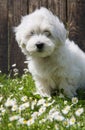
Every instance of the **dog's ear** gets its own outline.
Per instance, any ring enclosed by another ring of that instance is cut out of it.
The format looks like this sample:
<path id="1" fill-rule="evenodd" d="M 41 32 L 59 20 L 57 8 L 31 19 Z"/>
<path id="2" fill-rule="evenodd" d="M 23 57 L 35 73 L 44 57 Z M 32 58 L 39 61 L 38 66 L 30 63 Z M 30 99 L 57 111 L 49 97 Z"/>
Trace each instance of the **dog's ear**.
<path id="1" fill-rule="evenodd" d="M 15 34 L 15 38 L 20 48 L 22 48 L 22 37 L 20 31 L 20 26 L 19 28 L 20 24 L 19 26 L 13 28 L 13 30 Z"/>
<path id="2" fill-rule="evenodd" d="M 26 44 L 24 43 L 23 36 L 23 29 L 21 24 L 18 26 L 13 28 L 13 30 L 15 34 L 15 38 L 18 44 L 21 49 L 21 50 L 26 56 L 28 54 L 26 50 Z"/>
<path id="3" fill-rule="evenodd" d="M 56 34 L 58 37 L 61 43 L 64 44 L 66 40 L 67 34 L 67 30 L 66 30 L 64 25 L 63 22 L 61 22 L 58 18 L 57 16 L 56 19 L 56 23 L 55 21 L 56 25 L 55 24 L 56 28 Z"/>
<path id="4" fill-rule="evenodd" d="M 15 34 L 15 38 L 17 42 L 19 45 L 20 47 L 21 41 L 21 34 L 19 30 L 20 29 L 20 25 L 16 27 L 13 27 L 13 31 Z"/>
<path id="5" fill-rule="evenodd" d="M 40 10 L 41 14 L 45 14 L 43 15 L 48 19 L 49 23 L 52 23 L 50 24 L 54 27 L 55 37 L 59 39 L 60 43 L 64 44 L 66 39 L 67 32 L 64 25 L 62 21 L 49 10 L 45 8 L 41 8 Z"/>

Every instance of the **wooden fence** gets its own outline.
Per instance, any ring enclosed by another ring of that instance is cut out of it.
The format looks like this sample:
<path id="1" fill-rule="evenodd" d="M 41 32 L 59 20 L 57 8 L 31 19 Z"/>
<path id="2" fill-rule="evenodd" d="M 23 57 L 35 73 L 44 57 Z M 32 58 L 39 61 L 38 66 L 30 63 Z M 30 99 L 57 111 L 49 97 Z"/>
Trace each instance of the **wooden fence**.
<path id="1" fill-rule="evenodd" d="M 12 64 L 16 63 L 17 65 L 17 67 L 19 70 L 21 74 L 25 66 L 24 62 L 25 58 L 18 47 L 17 43 L 16 43 L 12 27 L 18 25 L 20 22 L 21 16 L 28 14 L 37 8 L 39 8 L 42 6 L 46 7 L 52 11 L 55 14 L 60 17 L 60 18 L 65 24 L 69 30 L 69 38 L 73 40 L 85 51 L 85 0 L 0 0 L 0 70 L 5 73 L 7 73 L 10 68 L 11 68 Z"/>

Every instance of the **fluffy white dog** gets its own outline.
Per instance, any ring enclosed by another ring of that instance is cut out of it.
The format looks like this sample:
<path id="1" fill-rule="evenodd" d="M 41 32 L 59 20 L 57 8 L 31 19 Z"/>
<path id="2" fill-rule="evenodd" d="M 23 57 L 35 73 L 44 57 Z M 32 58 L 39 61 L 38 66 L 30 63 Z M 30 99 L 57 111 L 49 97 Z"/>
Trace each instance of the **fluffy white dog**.
<path id="1" fill-rule="evenodd" d="M 36 87 L 41 96 L 47 96 L 51 95 L 53 91 L 59 90 L 63 89 L 65 95 L 66 95 L 71 98 L 72 97 L 76 95 L 76 90 L 80 87 L 84 87 L 85 85 L 85 54 L 74 42 L 69 40 L 66 36 L 66 32 L 67 32 L 62 22 L 48 10 L 46 8 L 42 8 L 37 10 L 31 14 L 28 15 L 23 17 L 21 23 L 18 27 L 15 27 L 15 31 L 16 39 L 22 51 L 26 56 L 28 61 L 28 67 L 35 81 Z"/>

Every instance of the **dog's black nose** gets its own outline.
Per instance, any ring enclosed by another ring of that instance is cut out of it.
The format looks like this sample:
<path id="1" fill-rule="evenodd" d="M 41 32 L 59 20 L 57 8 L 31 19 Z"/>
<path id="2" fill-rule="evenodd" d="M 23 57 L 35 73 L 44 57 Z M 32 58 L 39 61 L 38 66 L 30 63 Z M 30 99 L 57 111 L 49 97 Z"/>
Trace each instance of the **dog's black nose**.
<path id="1" fill-rule="evenodd" d="M 42 50 L 44 46 L 44 43 L 37 43 L 36 45 L 38 50 Z"/>

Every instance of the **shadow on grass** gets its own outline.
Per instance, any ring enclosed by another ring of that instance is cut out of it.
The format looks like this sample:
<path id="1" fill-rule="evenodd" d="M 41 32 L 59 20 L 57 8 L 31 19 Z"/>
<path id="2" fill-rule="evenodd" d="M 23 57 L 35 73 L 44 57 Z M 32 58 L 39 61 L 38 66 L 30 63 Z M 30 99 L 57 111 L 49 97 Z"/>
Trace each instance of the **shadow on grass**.
<path id="1" fill-rule="evenodd" d="M 77 91 L 78 95 L 78 99 L 81 100 L 85 100 L 85 89 L 78 89 Z"/>

